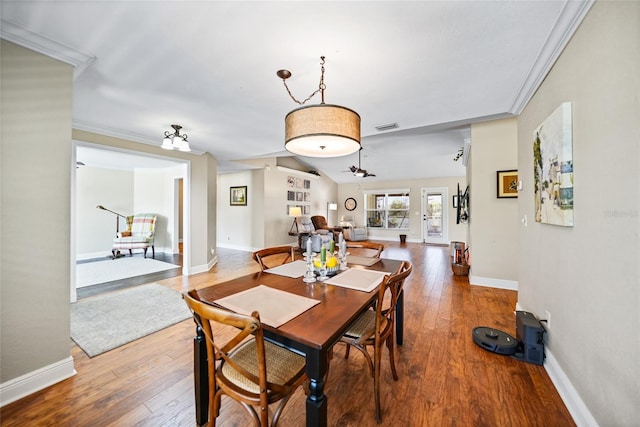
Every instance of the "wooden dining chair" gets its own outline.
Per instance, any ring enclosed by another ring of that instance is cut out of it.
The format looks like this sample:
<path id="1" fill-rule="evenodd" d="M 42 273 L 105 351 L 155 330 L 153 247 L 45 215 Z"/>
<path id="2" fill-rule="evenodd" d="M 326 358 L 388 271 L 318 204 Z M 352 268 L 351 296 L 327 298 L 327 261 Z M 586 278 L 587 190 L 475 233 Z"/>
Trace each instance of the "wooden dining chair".
<path id="1" fill-rule="evenodd" d="M 254 252 L 252 256 L 255 261 L 259 264 L 261 271 L 281 265 L 295 260 L 295 248 L 292 246 L 276 246 L 262 249 Z"/>
<path id="2" fill-rule="evenodd" d="M 219 413 L 222 395 L 226 395 L 241 403 L 252 417 L 256 426 L 269 427 L 269 405 L 280 401 L 273 415 L 271 426 L 277 426 L 280 415 L 287 402 L 296 389 L 308 379 L 305 373 L 305 357 L 264 339 L 262 325 L 257 311 L 250 316 L 235 313 L 201 302 L 198 298 L 195 290 L 184 294 L 184 298 L 193 315 L 196 322 L 205 334 L 208 372 L 209 406 L 209 418 L 206 426 L 214 427 Z M 215 323 L 231 326 L 238 329 L 238 333 L 228 340 L 224 339 L 218 340 L 214 339 L 213 327 Z"/>
<path id="3" fill-rule="evenodd" d="M 374 393 L 376 412 L 376 418 L 378 423 L 382 422 L 380 403 L 380 377 L 382 349 L 385 343 L 389 351 L 389 359 L 393 378 L 397 381 L 398 377 L 395 365 L 394 350 L 395 313 L 398 297 L 401 292 L 406 278 L 411 274 L 412 266 L 410 262 L 404 260 L 397 273 L 386 276 L 379 289 L 375 306 L 366 311 L 352 324 L 341 338 L 341 342 L 347 344 L 345 359 L 349 357 L 349 350 L 351 346 L 361 351 L 365 357 L 374 380 Z M 373 346 L 373 359 L 368 351 L 367 346 Z"/>
<path id="4" fill-rule="evenodd" d="M 384 245 L 380 243 L 368 241 L 347 241 L 346 246 L 349 251 L 352 255 L 374 257 L 379 259 L 381 254 L 384 249 Z"/>

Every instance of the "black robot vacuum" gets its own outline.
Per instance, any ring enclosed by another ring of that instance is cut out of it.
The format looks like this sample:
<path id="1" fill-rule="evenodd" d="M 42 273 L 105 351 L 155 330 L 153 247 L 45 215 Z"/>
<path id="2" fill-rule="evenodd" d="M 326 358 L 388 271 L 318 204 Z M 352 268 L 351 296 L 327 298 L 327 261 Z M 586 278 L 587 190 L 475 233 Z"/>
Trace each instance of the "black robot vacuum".
<path id="1" fill-rule="evenodd" d="M 502 331 L 487 327 L 481 326 L 473 329 L 472 336 L 475 343 L 486 350 L 499 354 L 506 355 L 514 355 L 518 348 L 519 342 L 512 336 Z"/>

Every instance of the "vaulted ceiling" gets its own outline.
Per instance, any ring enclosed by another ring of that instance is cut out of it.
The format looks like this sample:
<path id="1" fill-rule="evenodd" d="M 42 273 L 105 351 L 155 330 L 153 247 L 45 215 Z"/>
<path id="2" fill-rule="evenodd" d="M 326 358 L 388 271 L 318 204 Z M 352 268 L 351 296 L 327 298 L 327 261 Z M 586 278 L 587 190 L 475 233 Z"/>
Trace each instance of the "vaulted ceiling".
<path id="1" fill-rule="evenodd" d="M 299 105 L 293 102 L 275 71 L 285 68 L 294 74 L 287 82 L 295 98 L 303 100 L 319 87 L 320 56 L 325 56 L 325 102 L 353 108 L 362 118 L 362 167 L 377 175 L 366 180 L 391 180 L 464 175 L 464 166 L 452 160 L 470 134 L 470 123 L 519 114 L 581 21 L 591 2 L 573 1 L 400 1 L 354 2 L 124 1 L 2 1 L 2 37 L 75 65 L 73 123 L 75 128 L 157 145 L 172 123 L 182 125 L 195 152 L 210 152 L 218 161 L 221 174 L 257 166 L 242 160 L 291 155 L 284 150 L 284 116 Z M 327 159 L 299 158 L 301 162 L 340 183 L 359 181 L 347 170 L 358 162 L 358 155 Z M 397 128 L 379 132 L 376 127 L 397 123 Z M 306 104 L 319 104 L 318 94 Z"/>

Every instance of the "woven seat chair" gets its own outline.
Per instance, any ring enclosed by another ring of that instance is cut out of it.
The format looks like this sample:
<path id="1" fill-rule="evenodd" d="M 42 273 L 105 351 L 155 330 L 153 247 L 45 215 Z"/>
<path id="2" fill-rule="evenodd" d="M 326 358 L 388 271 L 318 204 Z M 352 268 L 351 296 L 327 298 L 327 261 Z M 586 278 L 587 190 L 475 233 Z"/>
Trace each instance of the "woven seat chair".
<path id="1" fill-rule="evenodd" d="M 375 306 L 364 312 L 348 329 L 340 341 L 347 344 L 345 359 L 348 358 L 350 346 L 355 347 L 363 353 L 367 361 L 374 380 L 374 392 L 376 412 L 376 418 L 378 423 L 382 422 L 380 403 L 380 377 L 382 349 L 385 343 L 389 351 L 389 357 L 391 369 L 394 380 L 398 380 L 394 356 L 394 347 L 395 313 L 398 297 L 402 290 L 405 279 L 411 274 L 412 266 L 410 262 L 404 261 L 396 274 L 386 276 L 379 288 L 378 295 Z M 373 361 L 366 347 L 371 345 L 374 349 Z"/>
<path id="2" fill-rule="evenodd" d="M 381 254 L 384 249 L 384 245 L 380 243 L 373 242 L 367 241 L 347 241 L 346 246 L 349 251 L 352 255 L 366 256 L 371 257 L 380 258 Z"/>
<path id="3" fill-rule="evenodd" d="M 207 354 L 209 399 L 209 418 L 206 426 L 214 427 L 219 414 L 221 399 L 223 394 L 239 402 L 252 417 L 255 425 L 263 427 L 269 426 L 269 404 L 279 402 L 273 416 L 271 426 L 276 426 L 283 408 L 296 389 L 308 379 L 305 373 L 305 357 L 265 340 L 258 312 L 253 312 L 251 316 L 238 314 L 206 304 L 198 300 L 196 290 L 184 294 L 184 298 L 193 315 L 196 322 L 205 334 Z M 217 323 L 237 328 L 239 332 L 229 340 L 214 340 L 213 326 Z M 257 413 L 254 406 L 258 407 Z"/>
<path id="4" fill-rule="evenodd" d="M 266 248 L 253 252 L 252 256 L 255 261 L 259 264 L 261 271 L 281 265 L 295 260 L 295 248 L 292 246 L 277 246 L 275 247 Z"/>

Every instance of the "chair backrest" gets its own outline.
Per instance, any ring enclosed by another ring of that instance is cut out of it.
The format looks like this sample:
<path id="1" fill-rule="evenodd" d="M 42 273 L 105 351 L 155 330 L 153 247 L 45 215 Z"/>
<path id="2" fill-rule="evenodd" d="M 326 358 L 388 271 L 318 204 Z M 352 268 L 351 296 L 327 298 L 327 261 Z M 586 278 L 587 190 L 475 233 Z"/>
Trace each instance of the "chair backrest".
<path id="1" fill-rule="evenodd" d="M 384 249 L 384 245 L 381 243 L 366 241 L 346 241 L 346 247 L 351 250 L 348 251 L 353 255 L 358 255 L 379 258 L 381 254 Z"/>
<path id="2" fill-rule="evenodd" d="M 157 218 L 157 214 L 144 213 L 140 214 L 135 214 L 131 219 L 131 224 L 129 228 L 133 236 L 140 236 L 153 237 Z M 126 221 L 129 225 L 129 216 Z"/>
<path id="3" fill-rule="evenodd" d="M 257 262 L 260 267 L 261 271 L 270 268 L 290 262 L 295 261 L 295 248 L 292 246 L 278 246 L 274 247 L 266 248 L 253 252 L 253 259 Z"/>
<path id="4" fill-rule="evenodd" d="M 355 222 L 352 215 L 342 215 L 341 218 L 340 222 L 340 226 L 345 227 L 350 227 L 355 228 L 356 226 Z"/>
<path id="5" fill-rule="evenodd" d="M 315 231 L 314 225 L 313 224 L 309 217 L 305 216 L 298 216 L 300 217 L 296 217 L 296 221 L 298 234 L 303 233 L 311 233 Z"/>
<path id="6" fill-rule="evenodd" d="M 395 319 L 395 314 L 398 298 L 403 288 L 405 280 L 411 273 L 412 269 L 412 264 L 408 261 L 403 261 L 396 273 L 385 277 L 378 291 L 378 297 L 376 305 L 376 333 L 375 340 L 379 341 L 383 340 L 393 331 Z"/>
<path id="7" fill-rule="evenodd" d="M 320 215 L 316 215 L 311 217 L 311 222 L 312 220 L 313 225 L 316 230 L 321 229 L 326 229 L 328 230 L 330 228 L 325 217 Z"/>
<path id="8" fill-rule="evenodd" d="M 266 401 L 267 386 L 266 363 L 263 331 L 258 312 L 253 312 L 250 316 L 239 314 L 204 303 L 199 300 L 196 289 L 183 294 L 186 303 L 193 315 L 195 321 L 201 328 L 206 338 L 207 361 L 209 376 L 209 390 L 216 390 L 216 367 L 219 362 L 226 363 L 243 376 L 251 383 L 257 384 Z M 234 349 L 245 343 L 247 339 L 256 339 L 256 360 L 259 375 L 257 377 L 247 371 L 232 360 L 228 356 Z M 212 331 L 215 323 L 235 327 L 237 333 L 230 338 L 225 334 L 225 339 L 217 342 Z"/>

